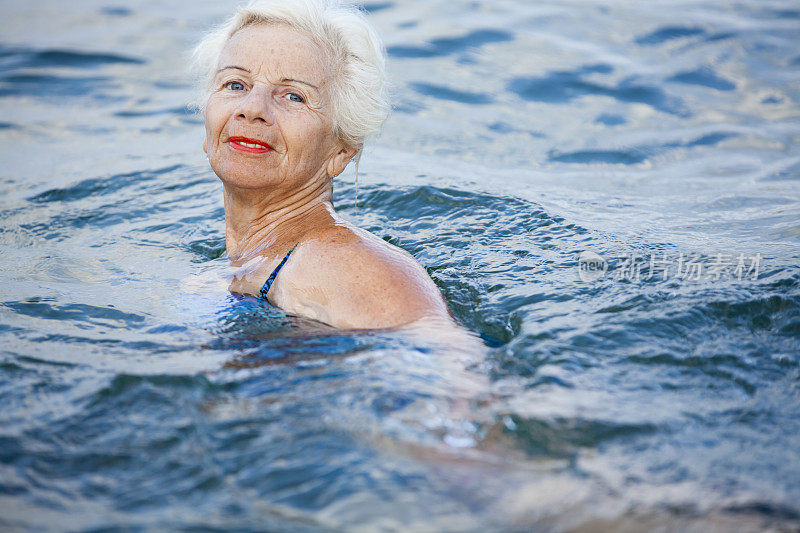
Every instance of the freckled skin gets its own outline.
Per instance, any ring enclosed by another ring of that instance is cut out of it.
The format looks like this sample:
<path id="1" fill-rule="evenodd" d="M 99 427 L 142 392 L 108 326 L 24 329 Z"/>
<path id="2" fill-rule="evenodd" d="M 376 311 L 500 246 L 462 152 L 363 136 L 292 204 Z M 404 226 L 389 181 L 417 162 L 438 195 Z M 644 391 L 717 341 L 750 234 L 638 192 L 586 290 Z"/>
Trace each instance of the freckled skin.
<path id="1" fill-rule="evenodd" d="M 290 313 L 310 317 L 341 328 L 381 328 L 398 326 L 427 318 L 452 323 L 452 319 L 438 289 L 422 267 L 407 253 L 338 217 L 332 205 L 332 178 L 340 174 L 357 151 L 335 136 L 329 90 L 335 65 L 328 64 L 323 53 L 310 38 L 282 24 L 248 26 L 232 36 L 222 51 L 212 92 L 207 104 L 204 148 L 212 168 L 223 183 L 226 224 L 226 249 L 234 266 L 248 265 L 231 285 L 231 291 L 257 295 L 263 283 L 289 250 L 298 245 L 274 281 L 268 299 Z M 271 147 L 255 153 L 242 147 L 237 138 L 261 141 Z"/>

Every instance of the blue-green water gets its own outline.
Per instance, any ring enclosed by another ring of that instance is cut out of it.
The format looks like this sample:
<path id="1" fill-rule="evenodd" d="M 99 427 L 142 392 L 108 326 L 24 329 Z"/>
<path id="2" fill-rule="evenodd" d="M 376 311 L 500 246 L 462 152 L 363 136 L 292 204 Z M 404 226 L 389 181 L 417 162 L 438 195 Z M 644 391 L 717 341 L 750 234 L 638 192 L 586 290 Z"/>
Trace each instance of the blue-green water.
<path id="1" fill-rule="evenodd" d="M 396 108 L 384 132 L 361 160 L 357 203 L 353 169 L 335 183 L 336 207 L 349 219 L 410 252 L 428 269 L 460 322 L 487 342 L 481 353 L 461 352 L 428 331 L 344 333 L 225 291 L 224 225 L 219 185 L 202 156 L 202 123 L 183 107 L 190 95 L 184 55 L 205 28 L 229 14 L 230 2 L 1 2 L 0 52 L 0 530 L 503 531 L 797 531 L 800 517 L 800 15 L 796 2 L 612 1 L 381 2 L 367 6 L 387 45 Z M 704 265 L 703 277 L 650 275 L 650 257 L 677 267 L 680 257 Z M 579 279 L 578 258 L 588 248 L 608 260 L 609 271 L 594 282 Z M 648 265 L 636 280 L 624 263 L 634 253 Z M 717 280 L 706 270 L 722 256 L 727 269 Z M 739 257 L 758 272 L 735 272 Z"/>

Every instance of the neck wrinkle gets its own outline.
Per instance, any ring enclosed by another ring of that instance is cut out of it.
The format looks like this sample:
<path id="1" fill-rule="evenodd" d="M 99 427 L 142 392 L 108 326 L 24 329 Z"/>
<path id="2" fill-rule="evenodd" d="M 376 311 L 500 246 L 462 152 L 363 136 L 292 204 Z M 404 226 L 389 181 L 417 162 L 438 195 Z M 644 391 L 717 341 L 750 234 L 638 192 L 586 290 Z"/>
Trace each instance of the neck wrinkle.
<path id="1" fill-rule="evenodd" d="M 332 179 L 318 181 L 300 189 L 287 197 L 277 198 L 263 195 L 263 191 L 234 189 L 226 185 L 223 186 L 226 229 L 226 249 L 229 260 L 236 261 L 248 260 L 260 254 L 274 245 L 280 246 L 286 240 L 296 240 L 307 229 L 300 221 L 317 207 L 326 205 L 332 209 Z"/>

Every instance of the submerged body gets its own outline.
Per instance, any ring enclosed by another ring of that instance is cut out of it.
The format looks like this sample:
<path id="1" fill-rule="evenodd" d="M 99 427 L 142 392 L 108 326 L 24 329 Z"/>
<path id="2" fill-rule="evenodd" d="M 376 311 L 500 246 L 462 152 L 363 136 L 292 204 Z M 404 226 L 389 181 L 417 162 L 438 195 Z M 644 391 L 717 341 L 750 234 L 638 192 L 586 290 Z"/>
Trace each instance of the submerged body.
<path id="1" fill-rule="evenodd" d="M 379 328 L 406 324 L 424 317 L 449 317 L 448 310 L 438 290 L 425 271 L 408 253 L 341 219 L 328 203 L 320 203 L 306 215 L 307 220 L 297 225 L 304 229 L 292 239 L 282 239 L 271 246 L 243 271 L 244 275 L 235 279 L 229 289 L 235 292 L 264 296 L 272 303 L 289 313 L 311 318 L 342 328 Z M 277 274 L 264 295 L 265 282 L 277 269 Z"/>

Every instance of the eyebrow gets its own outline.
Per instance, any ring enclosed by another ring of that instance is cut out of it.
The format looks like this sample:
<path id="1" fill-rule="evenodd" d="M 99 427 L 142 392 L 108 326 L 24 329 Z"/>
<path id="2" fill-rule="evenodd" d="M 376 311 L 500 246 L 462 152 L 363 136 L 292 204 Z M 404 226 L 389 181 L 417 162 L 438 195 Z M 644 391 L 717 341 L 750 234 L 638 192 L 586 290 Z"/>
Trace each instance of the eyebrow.
<path id="1" fill-rule="evenodd" d="M 229 69 L 233 69 L 240 70 L 249 73 L 251 72 L 247 69 L 243 67 L 233 65 L 231 66 L 226 66 L 219 69 L 218 69 L 217 73 L 219 73 L 225 70 Z"/>
<path id="2" fill-rule="evenodd" d="M 317 86 L 305 81 L 289 78 L 284 78 L 280 81 L 284 83 L 289 82 L 300 83 L 311 87 L 315 89 L 315 90 L 319 90 Z"/>
<path id="3" fill-rule="evenodd" d="M 283 83 L 289 82 L 300 83 L 311 87 L 316 90 L 320 90 L 317 86 L 311 83 L 305 81 L 292 78 L 284 78 L 280 80 Z M 230 65 L 218 69 L 217 73 L 230 69 L 240 70 L 251 74 L 251 71 L 243 67 L 234 65 Z"/>

